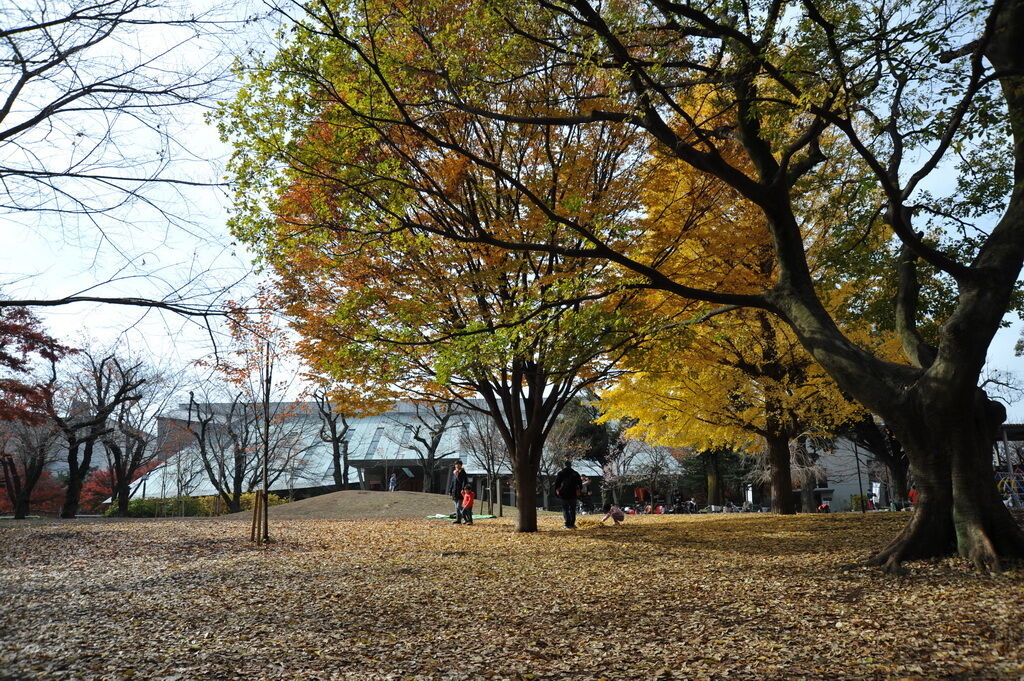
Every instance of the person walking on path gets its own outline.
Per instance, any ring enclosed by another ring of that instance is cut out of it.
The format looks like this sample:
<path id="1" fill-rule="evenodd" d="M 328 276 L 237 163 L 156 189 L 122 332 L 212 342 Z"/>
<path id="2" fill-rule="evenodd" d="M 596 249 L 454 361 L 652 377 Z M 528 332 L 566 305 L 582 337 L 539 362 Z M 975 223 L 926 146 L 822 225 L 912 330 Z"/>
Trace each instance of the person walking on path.
<path id="1" fill-rule="evenodd" d="M 582 489 L 582 480 L 580 474 L 571 467 L 571 460 L 566 460 L 564 468 L 556 475 L 554 486 L 556 495 L 561 499 L 563 506 L 564 527 L 568 529 L 576 529 L 576 515 L 578 495 Z"/>
<path id="2" fill-rule="evenodd" d="M 455 505 L 455 519 L 452 524 L 461 524 L 462 520 L 462 507 L 463 491 L 468 482 L 468 477 L 463 467 L 463 462 L 458 458 L 454 463 L 454 467 L 451 476 L 449 476 L 446 492 L 452 499 Z"/>
<path id="3" fill-rule="evenodd" d="M 475 494 L 472 490 L 471 486 L 466 485 L 462 493 L 462 508 L 461 512 L 463 522 L 468 525 L 472 525 L 473 523 L 472 511 Z"/>
<path id="4" fill-rule="evenodd" d="M 389 478 L 388 483 L 388 491 L 393 492 L 398 489 L 398 482 L 397 473 L 392 473 Z"/>
<path id="5" fill-rule="evenodd" d="M 590 486 L 591 482 L 587 475 L 581 475 L 582 484 L 580 498 L 580 507 L 583 512 L 588 514 L 592 512 Z"/>

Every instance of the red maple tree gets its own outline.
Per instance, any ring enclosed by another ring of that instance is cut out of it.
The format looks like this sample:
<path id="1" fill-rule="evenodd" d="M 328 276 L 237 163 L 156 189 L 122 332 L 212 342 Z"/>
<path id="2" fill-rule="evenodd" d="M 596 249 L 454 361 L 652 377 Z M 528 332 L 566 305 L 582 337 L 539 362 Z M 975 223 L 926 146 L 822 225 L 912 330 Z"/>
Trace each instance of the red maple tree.
<path id="1" fill-rule="evenodd" d="M 40 409 L 45 388 L 40 384 L 25 381 L 34 359 L 56 361 L 75 350 L 62 344 L 52 337 L 43 329 L 41 321 L 27 308 L 23 307 L 0 307 L 0 421 L 37 421 L 41 418 Z"/>

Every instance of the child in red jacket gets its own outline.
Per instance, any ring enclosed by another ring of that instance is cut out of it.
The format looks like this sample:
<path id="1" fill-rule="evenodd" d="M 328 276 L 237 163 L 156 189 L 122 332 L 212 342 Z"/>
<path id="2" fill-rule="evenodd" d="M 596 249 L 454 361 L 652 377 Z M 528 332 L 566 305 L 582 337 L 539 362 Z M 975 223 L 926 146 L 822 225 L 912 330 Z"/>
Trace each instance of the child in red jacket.
<path id="1" fill-rule="evenodd" d="M 472 508 L 475 497 L 475 495 L 470 486 L 466 486 L 463 490 L 462 495 L 462 520 L 465 524 L 469 525 L 473 524 L 472 513 Z"/>

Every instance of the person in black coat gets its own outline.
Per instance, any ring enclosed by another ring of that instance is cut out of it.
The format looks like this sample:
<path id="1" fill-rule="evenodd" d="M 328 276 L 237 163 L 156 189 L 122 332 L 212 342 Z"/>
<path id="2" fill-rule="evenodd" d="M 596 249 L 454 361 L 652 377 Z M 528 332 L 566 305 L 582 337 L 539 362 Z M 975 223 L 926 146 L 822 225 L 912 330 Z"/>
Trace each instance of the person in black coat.
<path id="1" fill-rule="evenodd" d="M 564 468 L 560 470 L 555 479 L 554 486 L 555 494 L 562 500 L 564 525 L 568 529 L 575 529 L 576 523 L 577 500 L 582 488 L 582 480 L 580 474 L 571 467 L 571 460 L 566 460 Z"/>
<path id="2" fill-rule="evenodd" d="M 454 467 L 452 473 L 449 477 L 446 492 L 453 500 L 455 504 L 455 519 L 452 524 L 461 524 L 462 520 L 462 493 L 468 482 L 468 476 L 463 467 L 463 462 L 458 458 L 454 463 Z"/>

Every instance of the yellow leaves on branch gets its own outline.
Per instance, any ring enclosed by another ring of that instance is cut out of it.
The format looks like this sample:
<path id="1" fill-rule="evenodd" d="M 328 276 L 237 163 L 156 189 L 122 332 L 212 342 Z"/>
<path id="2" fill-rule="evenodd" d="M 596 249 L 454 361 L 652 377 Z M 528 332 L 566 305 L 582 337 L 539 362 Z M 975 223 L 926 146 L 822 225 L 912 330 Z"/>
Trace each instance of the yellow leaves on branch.
<path id="1" fill-rule="evenodd" d="M 769 230 L 760 211 L 720 181 L 671 158 L 656 157 L 649 165 L 645 178 L 642 195 L 646 211 L 644 237 L 638 244 L 637 259 L 657 264 L 658 270 L 676 280 L 701 289 L 741 294 L 760 293 L 770 285 L 773 264 Z"/>
<path id="2" fill-rule="evenodd" d="M 628 359 L 631 372 L 602 394 L 603 419 L 634 418 L 640 420 L 630 433 L 656 444 L 702 448 L 747 446 L 769 432 L 794 437 L 803 430 L 830 431 L 859 412 L 804 350 L 791 331 L 766 311 L 746 309 L 700 319 L 708 305 L 660 293 L 649 293 L 643 300 L 647 307 L 641 314 L 658 314 L 676 323 Z M 775 265 L 770 235 L 761 212 L 719 182 L 672 159 L 655 159 L 643 195 L 647 206 L 645 247 L 648 260 L 679 279 L 704 288 L 739 294 L 756 294 L 774 287 Z M 721 153 L 740 157 L 734 143 L 723 143 Z"/>
<path id="3" fill-rule="evenodd" d="M 830 431 L 855 417 L 861 408 L 845 399 L 832 380 L 812 361 L 789 331 L 761 312 L 746 311 L 720 316 L 650 344 L 644 353 L 630 359 L 637 372 L 623 376 L 615 386 L 600 395 L 605 420 L 633 417 L 640 422 L 630 433 L 657 444 L 706 448 L 749 445 L 770 428 L 772 418 L 792 431 L 792 422 L 805 429 Z"/>

